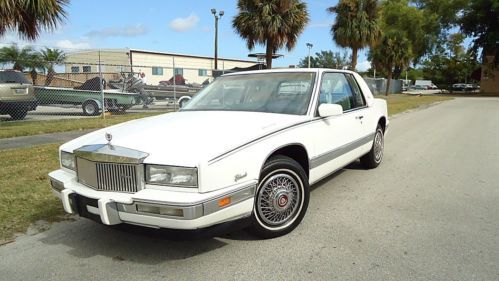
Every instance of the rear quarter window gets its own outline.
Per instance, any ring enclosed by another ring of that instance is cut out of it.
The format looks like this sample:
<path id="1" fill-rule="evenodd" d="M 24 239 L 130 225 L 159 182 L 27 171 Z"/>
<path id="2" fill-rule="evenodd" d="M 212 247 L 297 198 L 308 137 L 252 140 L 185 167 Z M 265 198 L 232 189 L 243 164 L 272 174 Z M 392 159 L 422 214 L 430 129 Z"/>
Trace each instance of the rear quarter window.
<path id="1" fill-rule="evenodd" d="M 6 71 L 4 72 L 0 72 L 0 83 L 8 83 L 25 84 L 29 84 L 30 82 L 26 79 L 25 75 L 19 72 L 10 71 Z"/>

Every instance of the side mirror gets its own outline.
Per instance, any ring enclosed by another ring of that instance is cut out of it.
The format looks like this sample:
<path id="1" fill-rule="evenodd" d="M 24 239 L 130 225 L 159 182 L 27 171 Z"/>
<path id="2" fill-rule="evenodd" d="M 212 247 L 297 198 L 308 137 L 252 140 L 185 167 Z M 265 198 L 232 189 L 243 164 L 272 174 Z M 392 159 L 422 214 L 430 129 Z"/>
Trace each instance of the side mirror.
<path id="1" fill-rule="evenodd" d="M 343 114 L 343 109 L 341 105 L 335 104 L 331 104 L 323 103 L 318 107 L 319 116 L 323 117 L 336 116 Z"/>
<path id="2" fill-rule="evenodd" d="M 191 99 L 190 97 L 186 96 L 182 97 L 181 97 L 178 102 L 179 108 L 180 109 L 181 109 L 187 105 L 187 104 Z"/>

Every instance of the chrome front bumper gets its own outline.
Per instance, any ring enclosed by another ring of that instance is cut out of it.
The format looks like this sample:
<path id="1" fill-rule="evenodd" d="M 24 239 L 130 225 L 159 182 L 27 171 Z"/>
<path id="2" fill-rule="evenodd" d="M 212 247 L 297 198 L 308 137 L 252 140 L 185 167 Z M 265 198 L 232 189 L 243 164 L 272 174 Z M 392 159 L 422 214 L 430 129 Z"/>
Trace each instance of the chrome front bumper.
<path id="1" fill-rule="evenodd" d="M 157 228 L 188 229 L 202 228 L 244 217 L 250 216 L 253 209 L 254 197 L 257 182 L 252 181 L 218 191 L 205 194 L 193 193 L 184 195 L 185 200 L 174 202 L 164 200 L 160 198 L 170 198 L 174 196 L 178 196 L 178 192 L 154 190 L 155 191 L 142 190 L 135 194 L 127 194 L 112 192 L 95 191 L 70 179 L 70 175 L 66 172 L 60 170 L 49 173 L 52 189 L 55 195 L 61 199 L 65 212 L 99 220 L 106 225 L 113 225 L 123 223 L 127 223 Z M 193 200 L 187 199 L 194 196 Z"/>

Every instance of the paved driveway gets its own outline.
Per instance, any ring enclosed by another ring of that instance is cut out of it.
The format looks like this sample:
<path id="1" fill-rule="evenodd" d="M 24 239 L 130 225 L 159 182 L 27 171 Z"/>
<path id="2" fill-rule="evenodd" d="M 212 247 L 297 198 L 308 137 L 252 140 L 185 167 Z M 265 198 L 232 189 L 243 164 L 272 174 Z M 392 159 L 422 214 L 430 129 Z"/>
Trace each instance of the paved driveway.
<path id="1" fill-rule="evenodd" d="M 0 280 L 257 280 L 499 280 L 499 99 L 487 98 L 461 98 L 424 109 L 401 115 L 393 119 L 387 137 L 384 163 L 377 169 L 366 171 L 354 164 L 321 182 L 312 190 L 309 210 L 302 224 L 293 232 L 287 236 L 271 240 L 259 241 L 241 231 L 198 240 L 177 241 L 171 239 L 171 233 L 152 231 L 133 232 L 114 229 L 82 219 L 57 224 L 48 231 L 36 235 L 20 237 L 16 242 L 0 247 Z"/>

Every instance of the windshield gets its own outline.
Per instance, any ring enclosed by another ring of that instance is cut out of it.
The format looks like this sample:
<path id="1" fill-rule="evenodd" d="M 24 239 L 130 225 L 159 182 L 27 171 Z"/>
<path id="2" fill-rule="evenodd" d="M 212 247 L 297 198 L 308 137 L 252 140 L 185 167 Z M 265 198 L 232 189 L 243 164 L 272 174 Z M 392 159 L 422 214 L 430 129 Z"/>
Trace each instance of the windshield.
<path id="1" fill-rule="evenodd" d="M 12 83 L 25 84 L 30 83 L 23 74 L 18 72 L 12 71 L 0 71 L 0 83 Z"/>
<path id="2" fill-rule="evenodd" d="M 247 74 L 228 76 L 218 78 L 195 96 L 181 111 L 202 111 L 206 110 L 229 111 L 244 111 L 277 113 L 298 115 L 302 115 L 306 114 L 311 97 L 315 78 L 315 73 L 302 72 L 300 73 L 269 73 Z"/>

